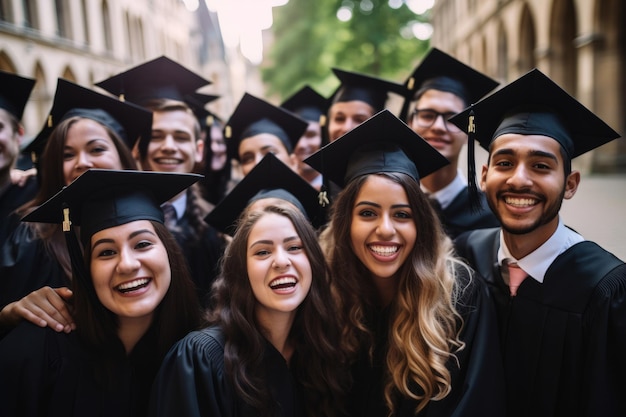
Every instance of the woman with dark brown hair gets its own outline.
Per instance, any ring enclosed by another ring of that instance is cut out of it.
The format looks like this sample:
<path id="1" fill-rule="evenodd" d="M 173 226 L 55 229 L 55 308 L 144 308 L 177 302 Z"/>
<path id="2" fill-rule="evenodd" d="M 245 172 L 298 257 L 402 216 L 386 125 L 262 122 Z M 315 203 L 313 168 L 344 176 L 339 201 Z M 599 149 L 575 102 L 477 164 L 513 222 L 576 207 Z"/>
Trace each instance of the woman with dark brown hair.
<path id="1" fill-rule="evenodd" d="M 150 416 L 184 415 L 189 417 L 205 415 L 218 416 L 326 416 L 341 415 L 344 386 L 342 357 L 339 350 L 339 331 L 331 301 L 328 271 L 313 228 L 300 211 L 284 204 L 243 211 L 239 225 L 223 259 L 221 274 L 213 287 L 214 307 L 208 315 L 208 327 L 188 335 L 173 348 L 165 359 L 154 388 Z"/>

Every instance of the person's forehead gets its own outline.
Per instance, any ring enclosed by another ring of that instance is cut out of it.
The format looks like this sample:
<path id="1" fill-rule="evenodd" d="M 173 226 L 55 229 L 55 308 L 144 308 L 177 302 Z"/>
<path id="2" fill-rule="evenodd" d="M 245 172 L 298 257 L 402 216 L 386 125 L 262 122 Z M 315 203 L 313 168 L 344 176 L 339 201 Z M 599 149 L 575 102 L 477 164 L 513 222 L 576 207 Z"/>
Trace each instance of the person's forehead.
<path id="1" fill-rule="evenodd" d="M 557 140 L 551 137 L 543 135 L 527 135 L 511 133 L 507 133 L 497 137 L 492 143 L 490 148 L 490 152 L 492 155 L 499 150 L 508 149 L 520 152 L 531 152 L 536 151 L 552 153 L 560 157 L 561 152 L 560 151 L 561 145 Z"/>
<path id="2" fill-rule="evenodd" d="M 9 112 L 2 108 L 0 108 L 0 120 L 3 124 L 8 125 L 10 125 L 13 118 L 12 116 Z"/>
<path id="3" fill-rule="evenodd" d="M 180 109 L 179 110 L 159 111 L 155 111 L 153 114 L 153 130 L 158 127 L 159 129 L 166 128 L 170 126 L 179 129 L 183 127 L 192 132 L 193 132 L 197 121 L 194 115 L 184 110 Z"/>
<path id="4" fill-rule="evenodd" d="M 430 105 L 446 106 L 455 108 L 457 112 L 462 111 L 466 105 L 462 98 L 451 92 L 442 91 L 434 89 L 429 89 L 422 94 L 419 99 L 414 102 L 414 107 L 418 109 Z"/>
<path id="5" fill-rule="evenodd" d="M 240 142 L 239 146 L 239 150 L 240 154 L 247 152 L 259 150 L 269 147 L 275 148 L 278 150 L 288 152 L 284 144 L 277 136 L 270 133 L 261 133 L 256 135 L 245 138 Z"/>
<path id="6" fill-rule="evenodd" d="M 334 103 L 330 108 L 329 114 L 337 113 L 352 114 L 362 113 L 366 113 L 370 115 L 370 116 L 374 114 L 374 110 L 372 106 L 363 101 L 355 100 L 354 101 L 340 102 Z"/>

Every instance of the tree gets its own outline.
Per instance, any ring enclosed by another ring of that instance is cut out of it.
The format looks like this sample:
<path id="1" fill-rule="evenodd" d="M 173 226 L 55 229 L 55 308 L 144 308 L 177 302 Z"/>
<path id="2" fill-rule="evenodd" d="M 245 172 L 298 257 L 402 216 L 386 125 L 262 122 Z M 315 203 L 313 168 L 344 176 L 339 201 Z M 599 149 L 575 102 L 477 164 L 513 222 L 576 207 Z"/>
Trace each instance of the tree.
<path id="1" fill-rule="evenodd" d="M 429 49 L 429 42 L 413 37 L 410 27 L 417 22 L 427 22 L 428 15 L 415 15 L 404 3 L 394 9 L 388 4 L 400 1 L 376 0 L 291 0 L 284 6 L 274 8 L 274 42 L 268 54 L 268 59 L 261 69 L 263 79 L 268 87 L 267 95 L 277 94 L 284 98 L 307 83 L 321 93 L 329 95 L 339 83 L 330 71 L 332 67 L 359 72 L 403 83 L 415 64 Z M 338 18 L 339 12 L 352 17 L 343 21 Z"/>

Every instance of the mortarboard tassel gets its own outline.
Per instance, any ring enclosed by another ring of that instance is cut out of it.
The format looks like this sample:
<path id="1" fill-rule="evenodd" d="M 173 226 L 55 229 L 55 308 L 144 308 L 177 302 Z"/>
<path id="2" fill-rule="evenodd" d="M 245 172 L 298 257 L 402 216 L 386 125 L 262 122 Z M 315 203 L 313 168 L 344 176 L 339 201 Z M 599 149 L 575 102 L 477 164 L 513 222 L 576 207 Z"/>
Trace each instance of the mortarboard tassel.
<path id="1" fill-rule="evenodd" d="M 475 152 L 475 144 L 476 128 L 474 111 L 472 105 L 469 113 L 467 133 L 468 135 L 468 179 L 470 210 L 475 213 L 481 211 L 482 208 L 480 202 L 479 194 L 476 177 Z"/>

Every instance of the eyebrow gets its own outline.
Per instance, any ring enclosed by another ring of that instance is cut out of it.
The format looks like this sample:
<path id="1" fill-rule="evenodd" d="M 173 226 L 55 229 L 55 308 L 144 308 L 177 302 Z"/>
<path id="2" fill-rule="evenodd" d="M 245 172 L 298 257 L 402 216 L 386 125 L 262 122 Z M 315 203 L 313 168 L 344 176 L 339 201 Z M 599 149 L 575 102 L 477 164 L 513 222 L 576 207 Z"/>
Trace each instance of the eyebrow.
<path id="1" fill-rule="evenodd" d="M 252 248 L 257 245 L 263 245 L 267 244 L 268 245 L 272 245 L 274 242 L 271 240 L 258 240 L 249 245 L 249 248 Z M 287 243 L 291 241 L 297 240 L 300 238 L 297 236 L 290 236 L 283 239 L 282 243 Z"/>
<path id="2" fill-rule="evenodd" d="M 373 206 L 379 208 L 383 207 L 380 204 L 368 201 L 361 201 L 354 205 L 356 207 L 364 205 Z M 392 210 L 393 209 L 398 208 L 410 208 L 410 204 L 406 204 L 403 203 L 399 204 L 395 204 L 391 205 Z"/>
<path id="3" fill-rule="evenodd" d="M 148 229 L 142 229 L 132 232 L 128 237 L 130 240 L 140 234 L 147 233 L 151 235 L 156 236 L 155 233 Z M 92 253 L 96 247 L 101 244 L 108 243 L 112 243 L 115 241 L 112 239 L 108 238 L 104 238 L 96 241 L 92 246 Z"/>
<path id="4" fill-rule="evenodd" d="M 532 150 L 526 153 L 530 156 L 548 158 L 558 162 L 558 159 L 556 155 L 550 152 L 543 151 L 539 150 Z M 494 152 L 492 156 L 505 155 L 514 155 L 516 152 L 512 149 L 508 148 L 504 148 Z"/>
<path id="5" fill-rule="evenodd" d="M 95 142 L 104 142 L 109 145 L 109 141 L 104 137 L 96 137 L 98 138 L 91 139 L 87 141 L 86 146 L 90 146 L 91 145 Z M 64 145 L 64 149 L 74 149 L 74 147 L 66 145 Z"/>

